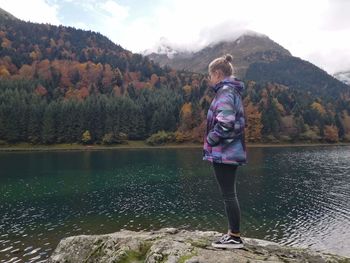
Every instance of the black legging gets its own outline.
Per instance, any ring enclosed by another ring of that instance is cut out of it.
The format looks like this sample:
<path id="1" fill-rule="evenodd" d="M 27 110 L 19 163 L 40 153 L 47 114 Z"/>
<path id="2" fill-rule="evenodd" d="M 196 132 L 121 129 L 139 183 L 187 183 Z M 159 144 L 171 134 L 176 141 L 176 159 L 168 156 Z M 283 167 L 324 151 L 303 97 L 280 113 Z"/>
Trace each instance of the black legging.
<path id="1" fill-rule="evenodd" d="M 238 202 L 236 189 L 237 165 L 233 165 L 213 162 L 213 166 L 217 182 L 219 186 L 224 202 L 225 209 L 228 220 L 228 224 L 229 230 L 233 233 L 240 233 L 240 211 L 239 202 Z"/>

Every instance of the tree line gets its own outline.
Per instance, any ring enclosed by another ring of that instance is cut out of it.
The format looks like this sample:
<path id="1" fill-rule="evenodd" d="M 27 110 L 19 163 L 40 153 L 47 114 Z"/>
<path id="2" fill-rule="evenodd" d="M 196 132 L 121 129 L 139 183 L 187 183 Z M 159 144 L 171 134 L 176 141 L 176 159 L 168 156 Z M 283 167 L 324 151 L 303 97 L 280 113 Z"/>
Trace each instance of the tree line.
<path id="1" fill-rule="evenodd" d="M 45 143 L 43 144 L 82 142 L 82 135 L 86 130 L 91 134 L 90 142 L 101 142 L 109 136 L 110 140 L 117 140 L 122 133 L 130 139 L 144 139 L 160 130 L 169 131 L 175 131 L 182 102 L 182 97 L 169 89 L 161 89 L 154 91 L 144 89 L 133 99 L 129 96 L 121 96 L 101 94 L 94 94 L 81 101 L 76 98 L 49 100 L 34 92 L 37 84 L 35 81 L 16 81 L 6 82 L 2 81 L 0 85 L 0 139 L 11 143 L 18 142 Z"/>
<path id="2" fill-rule="evenodd" d="M 205 131 L 206 113 L 215 94 L 208 84 L 206 75 L 163 68 L 143 56 L 129 52 L 98 33 L 80 30 L 68 27 L 28 23 L 20 21 L 0 21 L 0 143 L 30 142 L 47 144 L 73 142 L 110 143 L 119 142 L 127 138 L 131 140 L 153 138 L 153 142 L 183 141 L 201 142 Z M 307 141 L 320 142 L 350 141 L 350 94 L 349 87 L 334 80 L 330 81 L 320 69 L 310 67 L 296 58 L 285 58 L 271 65 L 259 63 L 250 66 L 246 76 L 246 88 L 243 96 L 247 120 L 247 140 L 251 142 Z M 292 68 L 296 72 L 290 72 L 284 68 Z M 298 80 L 291 78 L 295 75 L 300 76 Z M 306 74 L 298 74 L 301 69 Z"/>

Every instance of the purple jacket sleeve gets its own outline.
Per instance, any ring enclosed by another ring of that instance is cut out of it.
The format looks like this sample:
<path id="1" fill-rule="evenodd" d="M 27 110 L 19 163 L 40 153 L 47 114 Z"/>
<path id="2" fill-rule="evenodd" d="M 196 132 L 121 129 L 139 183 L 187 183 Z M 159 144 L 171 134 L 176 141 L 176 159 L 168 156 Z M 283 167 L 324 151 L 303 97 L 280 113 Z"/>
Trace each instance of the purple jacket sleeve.
<path id="1" fill-rule="evenodd" d="M 234 138 L 240 130 L 240 125 L 238 121 L 236 121 L 237 105 L 234 95 L 224 92 L 218 99 L 218 103 L 214 114 L 215 118 L 215 123 L 214 127 L 208 134 L 206 139 L 209 145 L 214 146 L 218 144 L 222 138 L 223 139 Z M 238 99 L 239 103 L 241 103 Z"/>

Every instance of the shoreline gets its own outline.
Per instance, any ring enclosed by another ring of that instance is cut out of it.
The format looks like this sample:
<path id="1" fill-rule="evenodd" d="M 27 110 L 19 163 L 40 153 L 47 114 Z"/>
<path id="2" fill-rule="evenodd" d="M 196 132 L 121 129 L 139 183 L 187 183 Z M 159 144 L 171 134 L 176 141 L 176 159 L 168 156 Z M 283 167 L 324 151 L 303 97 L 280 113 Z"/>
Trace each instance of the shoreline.
<path id="1" fill-rule="evenodd" d="M 85 145 L 73 143 L 74 144 L 65 144 L 43 145 L 34 145 L 27 143 L 16 144 L 12 145 L 0 146 L 0 152 L 26 152 L 39 151 L 92 151 L 105 150 L 128 149 L 170 149 L 193 148 L 202 148 L 203 145 L 200 143 L 192 143 L 172 144 L 168 144 L 153 146 L 147 144 L 143 141 L 128 141 L 128 144 L 123 144 L 107 146 L 103 145 Z M 318 147 L 322 146 L 326 147 L 333 146 L 350 146 L 350 143 L 277 143 L 248 143 L 247 146 L 249 148 L 264 148 L 287 147 Z"/>

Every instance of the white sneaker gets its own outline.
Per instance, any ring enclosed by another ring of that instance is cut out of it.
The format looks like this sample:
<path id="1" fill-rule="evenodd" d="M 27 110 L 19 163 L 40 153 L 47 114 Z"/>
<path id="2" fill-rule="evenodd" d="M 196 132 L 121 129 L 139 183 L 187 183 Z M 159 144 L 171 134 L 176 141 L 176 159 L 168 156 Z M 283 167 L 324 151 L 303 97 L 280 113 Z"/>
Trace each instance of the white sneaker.
<path id="1" fill-rule="evenodd" d="M 211 245 L 216 248 L 226 248 L 231 249 L 242 248 L 244 247 L 243 242 L 240 237 L 235 237 L 228 234 L 224 234 L 218 241 L 212 242 L 212 244 Z"/>

